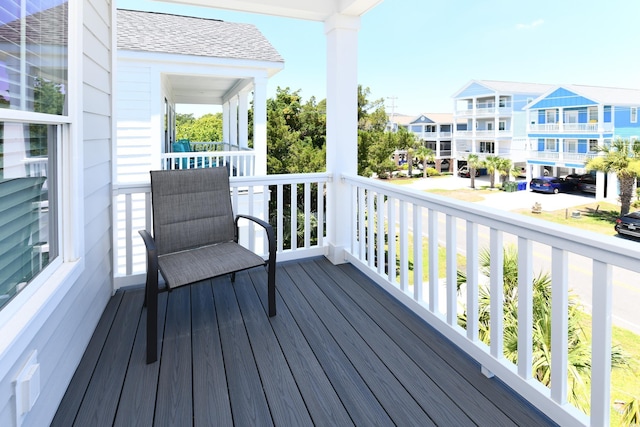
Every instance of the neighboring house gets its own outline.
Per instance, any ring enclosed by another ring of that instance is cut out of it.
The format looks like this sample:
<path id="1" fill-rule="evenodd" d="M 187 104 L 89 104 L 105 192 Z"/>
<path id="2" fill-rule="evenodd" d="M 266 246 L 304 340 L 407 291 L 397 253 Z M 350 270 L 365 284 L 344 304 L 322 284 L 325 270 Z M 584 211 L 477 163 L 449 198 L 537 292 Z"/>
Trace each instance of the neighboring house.
<path id="1" fill-rule="evenodd" d="M 256 27 L 250 24 L 226 22 L 219 20 L 131 10 L 118 10 L 116 111 L 116 179 L 118 183 L 137 183 L 149 181 L 149 170 L 167 166 L 161 159 L 162 155 L 172 151 L 172 144 L 175 140 L 175 116 L 176 104 L 204 104 L 223 107 L 223 142 L 226 149 L 248 149 L 248 114 L 250 97 L 256 107 L 253 124 L 253 151 L 245 154 L 253 156 L 255 171 L 242 169 L 243 175 L 266 174 L 266 104 L 267 80 L 284 67 L 284 60 Z"/>
<path id="2" fill-rule="evenodd" d="M 467 122 L 466 130 L 456 130 L 453 139 L 453 154 L 456 170 L 459 162 L 464 162 L 469 153 L 477 154 L 481 158 L 491 155 L 509 158 L 515 164 L 522 164 L 526 162 L 528 149 L 527 142 L 527 115 L 523 108 L 529 103 L 550 89 L 552 85 L 484 80 L 472 80 L 455 93 L 452 97 L 454 101 L 454 120 L 457 122 L 461 120 Z"/>
<path id="3" fill-rule="evenodd" d="M 423 146 L 432 150 L 434 154 L 435 168 L 439 171 L 447 170 L 453 172 L 452 151 L 452 146 L 454 122 L 452 114 L 444 113 L 424 113 L 416 117 L 414 116 L 395 116 L 394 120 L 397 125 L 404 127 L 415 135 L 417 139 Z M 461 126 L 464 127 L 464 123 L 460 123 Z"/>
<path id="4" fill-rule="evenodd" d="M 638 110 L 640 106 L 640 90 L 574 85 L 564 85 L 551 88 L 524 108 L 528 118 L 527 136 L 530 141 L 531 150 L 527 163 L 535 168 L 534 173 L 543 174 L 542 168 L 549 170 L 551 175 L 558 176 L 574 173 L 585 173 L 584 163 L 597 154 L 597 147 L 605 145 L 617 138 L 633 140 L 640 138 L 640 123 L 638 119 Z M 616 199 L 618 195 L 616 177 L 611 173 L 605 183 L 604 173 L 597 173 L 596 199 L 601 199 L 605 197 Z"/>

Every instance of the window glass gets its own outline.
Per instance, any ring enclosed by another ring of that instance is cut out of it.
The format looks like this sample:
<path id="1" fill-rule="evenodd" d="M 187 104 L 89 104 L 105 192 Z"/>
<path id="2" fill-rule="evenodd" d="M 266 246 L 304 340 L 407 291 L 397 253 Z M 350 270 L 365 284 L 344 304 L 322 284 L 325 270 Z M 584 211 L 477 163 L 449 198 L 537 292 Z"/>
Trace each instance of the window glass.
<path id="1" fill-rule="evenodd" d="M 0 9 L 0 108 L 6 108 L 60 115 L 66 114 L 67 68 L 67 0 L 3 0 Z"/>
<path id="2" fill-rule="evenodd" d="M 630 119 L 631 123 L 637 123 L 637 108 L 633 107 L 631 109 L 631 115 Z"/>
<path id="3" fill-rule="evenodd" d="M 60 213 L 58 203 L 58 154 L 63 142 L 61 137 L 68 126 L 67 112 L 68 92 L 67 69 L 68 16 L 66 0 L 1 0 L 0 5 L 0 308 L 4 306 L 59 255 L 58 217 Z M 34 121 L 34 112 L 49 115 L 45 123 Z M 14 111 L 10 119 L 4 113 L 8 110 L 17 110 L 18 120 Z"/>
<path id="4" fill-rule="evenodd" d="M 0 308 L 4 305 L 57 256 L 57 241 L 55 155 L 58 137 L 58 125 L 52 125 L 0 122 Z"/>

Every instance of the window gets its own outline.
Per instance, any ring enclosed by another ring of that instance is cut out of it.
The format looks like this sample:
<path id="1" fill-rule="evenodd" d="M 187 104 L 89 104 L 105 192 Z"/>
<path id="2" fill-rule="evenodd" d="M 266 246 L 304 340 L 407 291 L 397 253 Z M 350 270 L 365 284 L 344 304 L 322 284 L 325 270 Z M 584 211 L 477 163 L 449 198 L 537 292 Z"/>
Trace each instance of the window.
<path id="1" fill-rule="evenodd" d="M 630 110 L 630 122 L 633 123 L 637 123 L 637 107 L 632 107 Z"/>
<path id="2" fill-rule="evenodd" d="M 546 110 L 546 123 L 549 124 L 555 124 L 556 122 L 556 110 Z"/>
<path id="3" fill-rule="evenodd" d="M 499 121 L 499 125 L 498 128 L 501 132 L 502 131 L 506 130 L 506 122 L 504 121 Z"/>
<path id="4" fill-rule="evenodd" d="M 555 139 L 545 139 L 545 151 L 550 151 L 554 152 L 557 151 L 557 140 Z"/>
<path id="5" fill-rule="evenodd" d="M 494 153 L 494 142 L 488 141 L 481 141 L 480 144 L 480 153 Z"/>
<path id="6" fill-rule="evenodd" d="M 593 152 L 592 153 L 597 151 L 599 145 L 598 144 L 598 140 L 596 139 L 589 139 L 588 145 L 589 149 L 589 152 Z"/>
<path id="7" fill-rule="evenodd" d="M 597 123 L 598 121 L 598 111 L 597 107 L 589 107 L 588 110 L 588 119 L 589 123 Z"/>
<path id="8" fill-rule="evenodd" d="M 578 111 L 576 110 L 568 110 L 564 112 L 564 122 L 567 123 L 578 123 Z"/>
<path id="9" fill-rule="evenodd" d="M 564 142 L 564 151 L 568 153 L 577 153 L 578 151 L 578 140 L 576 139 L 565 139 Z"/>
<path id="10" fill-rule="evenodd" d="M 0 309 L 23 289 L 48 265 L 59 256 L 58 216 L 60 203 L 58 197 L 58 156 L 68 128 L 67 33 L 67 2 L 63 0 L 4 0 L 0 15 L 0 43 L 3 47 L 0 57 Z M 11 116 L 5 113 L 13 109 Z"/>

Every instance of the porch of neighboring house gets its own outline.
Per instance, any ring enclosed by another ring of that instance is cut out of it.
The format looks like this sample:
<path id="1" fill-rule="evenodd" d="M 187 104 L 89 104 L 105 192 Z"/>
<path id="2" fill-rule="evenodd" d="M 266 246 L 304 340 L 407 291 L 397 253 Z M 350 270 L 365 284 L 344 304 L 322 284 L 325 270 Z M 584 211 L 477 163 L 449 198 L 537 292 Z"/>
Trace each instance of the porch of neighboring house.
<path id="1" fill-rule="evenodd" d="M 146 312 L 142 309 L 143 295 L 141 288 L 117 292 L 107 307 L 53 421 L 54 426 L 85 425 L 394 425 L 556 425 L 496 378 L 485 378 L 476 362 L 350 264 L 335 266 L 322 257 L 279 263 L 277 271 L 277 317 L 266 317 L 266 275 L 260 268 L 239 274 L 233 286 L 227 276 L 160 295 L 159 362 L 145 365 L 145 336 Z"/>

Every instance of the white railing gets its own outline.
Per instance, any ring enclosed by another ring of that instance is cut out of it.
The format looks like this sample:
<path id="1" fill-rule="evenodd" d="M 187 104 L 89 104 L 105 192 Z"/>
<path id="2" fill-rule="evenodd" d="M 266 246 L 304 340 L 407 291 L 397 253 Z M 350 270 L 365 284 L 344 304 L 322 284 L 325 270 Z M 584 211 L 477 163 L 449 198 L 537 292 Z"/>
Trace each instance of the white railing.
<path id="1" fill-rule="evenodd" d="M 326 186 L 332 176 L 328 174 L 305 174 L 303 175 L 274 175 L 251 177 L 234 177 L 230 179 L 234 212 L 253 215 L 263 219 L 268 219 L 276 229 L 278 261 L 325 254 L 326 237 L 326 205 L 325 200 Z M 113 191 L 114 219 L 114 253 L 115 289 L 126 286 L 144 283 L 144 276 L 146 269 L 146 256 L 144 244 L 137 231 L 143 229 L 152 230 L 152 221 L 150 187 L 148 184 L 136 185 L 115 185 Z M 242 243 L 259 252 L 266 253 L 267 249 L 260 229 L 251 227 L 247 234 L 240 230 L 240 237 L 249 236 Z"/>
<path id="2" fill-rule="evenodd" d="M 489 207 L 459 201 L 356 176 L 342 176 L 332 180 L 328 173 L 231 178 L 234 211 L 270 219 L 277 231 L 279 261 L 326 254 L 327 239 L 326 208 L 325 196 L 329 182 L 350 186 L 351 215 L 341 219 L 350 223 L 350 243 L 346 250 L 346 259 L 391 293 L 477 361 L 488 376 L 494 374 L 561 425 L 608 425 L 610 413 L 610 374 L 614 276 L 618 282 L 622 270 L 640 277 L 640 248 L 637 243 L 558 225 Z M 114 187 L 114 205 L 116 218 L 114 256 L 116 286 L 144 283 L 145 253 L 137 229 L 151 229 L 149 185 Z M 567 402 L 568 376 L 568 328 L 569 294 L 581 285 L 592 298 L 591 411 L 586 415 Z M 552 285 L 551 348 L 551 387 L 547 388 L 533 378 L 533 300 L 532 279 L 542 269 L 550 272 Z M 517 363 L 510 363 L 504 356 L 503 293 L 503 246 L 514 245 L 518 253 L 518 304 Z M 486 345 L 479 339 L 479 290 L 486 282 L 491 295 L 490 314 L 491 343 Z M 490 277 L 481 277 L 478 254 L 485 247 L 491 252 Z M 466 292 L 458 293 L 457 272 L 460 268 L 467 276 Z M 265 243 L 256 233 L 249 233 L 249 247 L 260 249 Z M 458 325 L 458 314 L 467 311 L 467 329 Z M 587 272 L 588 279 L 577 275 L 576 265 Z M 444 267 L 440 270 L 439 259 L 444 257 Z M 428 255 L 423 258 L 423 243 Z"/>
<path id="3" fill-rule="evenodd" d="M 187 169 L 208 167 L 223 166 L 228 167 L 231 176 L 253 176 L 255 171 L 255 153 L 251 150 L 244 151 L 205 151 L 161 153 L 162 169 Z"/>
<path id="4" fill-rule="evenodd" d="M 559 126 L 556 122 L 551 124 L 530 124 L 529 127 L 529 132 L 556 132 L 559 130 Z"/>
<path id="5" fill-rule="evenodd" d="M 572 153 L 564 152 L 566 153 L 562 153 L 562 155 L 563 159 L 573 161 L 581 162 L 585 162 L 596 157 L 599 154 L 595 153 Z"/>
<path id="6" fill-rule="evenodd" d="M 584 132 L 593 133 L 598 132 L 598 123 L 563 123 L 563 130 L 566 132 Z"/>
<path id="7" fill-rule="evenodd" d="M 640 271 L 640 249 L 636 243 L 562 226 L 491 208 L 450 199 L 355 176 L 341 178 L 351 187 L 352 210 L 351 219 L 351 243 L 347 259 L 403 302 L 479 362 L 486 374 L 494 374 L 561 425 L 609 425 L 610 397 L 613 269 L 623 269 L 637 275 Z M 568 327 L 569 295 L 577 279 L 593 294 L 591 378 L 591 409 L 589 417 L 567 402 L 568 379 Z M 551 313 L 551 385 L 548 389 L 534 378 L 533 357 L 533 280 L 539 250 L 546 255 L 552 282 Z M 517 364 L 505 359 L 503 314 L 503 247 L 512 243 L 518 252 L 518 301 Z M 490 344 L 486 345 L 479 339 L 479 289 L 487 280 L 490 293 Z M 483 247 L 491 252 L 490 278 L 480 276 L 478 254 Z M 467 278 L 466 296 L 457 291 L 457 269 L 465 271 Z M 589 280 L 576 278 L 575 265 L 588 266 Z M 464 329 L 458 324 L 458 316 L 466 308 L 468 328 Z M 439 271 L 439 259 L 446 257 L 444 272 Z M 461 255 L 467 266 L 458 265 Z M 423 255 L 424 241 L 428 256 Z"/>

